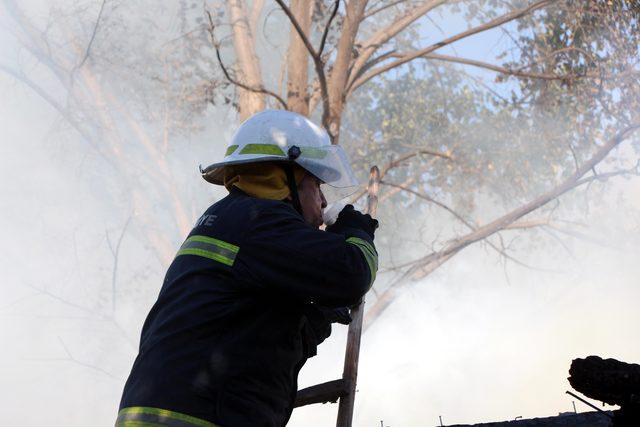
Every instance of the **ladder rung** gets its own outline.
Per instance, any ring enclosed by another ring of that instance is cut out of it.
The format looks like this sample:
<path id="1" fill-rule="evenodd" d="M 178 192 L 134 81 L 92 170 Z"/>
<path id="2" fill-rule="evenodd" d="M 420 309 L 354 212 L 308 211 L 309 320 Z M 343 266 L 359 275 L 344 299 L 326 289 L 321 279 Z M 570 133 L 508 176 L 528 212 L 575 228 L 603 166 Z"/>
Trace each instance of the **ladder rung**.
<path id="1" fill-rule="evenodd" d="M 335 380 L 312 386 L 298 391 L 294 405 L 294 407 L 298 407 L 317 403 L 336 402 L 341 397 L 345 396 L 349 391 L 348 385 L 344 379 Z"/>

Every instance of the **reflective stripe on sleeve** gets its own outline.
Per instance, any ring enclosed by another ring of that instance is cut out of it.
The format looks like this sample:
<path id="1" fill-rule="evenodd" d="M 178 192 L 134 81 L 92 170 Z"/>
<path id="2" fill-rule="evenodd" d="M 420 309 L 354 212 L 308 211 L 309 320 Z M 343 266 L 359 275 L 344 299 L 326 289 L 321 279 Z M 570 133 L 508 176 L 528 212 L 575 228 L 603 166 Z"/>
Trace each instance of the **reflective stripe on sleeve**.
<path id="1" fill-rule="evenodd" d="M 375 279 L 378 266 L 378 257 L 377 253 L 374 248 L 370 243 L 363 239 L 356 237 L 350 237 L 345 241 L 348 243 L 356 246 L 360 249 L 364 256 L 366 260 L 370 270 L 371 274 L 371 283 L 373 283 Z"/>
<path id="2" fill-rule="evenodd" d="M 195 235 L 190 237 L 183 243 L 176 256 L 187 255 L 193 255 L 208 258 L 229 266 L 233 266 L 239 247 L 234 245 L 208 236 Z"/>
<path id="3" fill-rule="evenodd" d="M 118 427 L 145 427 L 149 426 L 180 427 L 219 427 L 218 425 L 201 419 L 173 411 L 149 407 L 128 407 L 119 411 L 115 426 Z"/>

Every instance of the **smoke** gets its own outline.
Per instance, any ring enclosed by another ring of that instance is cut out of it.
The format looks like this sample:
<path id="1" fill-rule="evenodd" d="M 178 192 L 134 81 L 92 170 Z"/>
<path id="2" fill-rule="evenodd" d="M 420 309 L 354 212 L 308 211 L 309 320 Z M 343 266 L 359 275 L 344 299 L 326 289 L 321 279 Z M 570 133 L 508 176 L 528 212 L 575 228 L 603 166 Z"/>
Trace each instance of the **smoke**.
<path id="1" fill-rule="evenodd" d="M 438 416 L 442 416 L 445 424 L 485 422 L 556 415 L 560 412 L 573 411 L 572 399 L 563 393 L 571 388 L 566 380 L 571 360 L 593 354 L 636 362 L 640 354 L 640 346 L 635 339 L 640 318 L 636 305 L 640 292 L 635 283 L 639 272 L 634 249 L 638 244 L 637 223 L 631 224 L 626 210 L 613 213 L 606 198 L 584 227 L 593 240 L 565 239 L 571 254 L 563 247 L 546 246 L 527 255 L 527 262 L 551 271 L 534 271 L 512 264 L 505 267 L 496 261 L 496 257 L 479 246 L 469 248 L 424 281 L 411 284 L 394 304 L 363 336 L 355 425 L 377 425 L 381 419 L 389 426 L 439 425 Z M 304 385 L 340 377 L 344 338 L 341 334 L 330 346 L 321 347 L 318 358 L 326 361 L 313 361 L 301 377 Z M 293 425 L 329 425 L 336 411 L 324 406 L 294 411 Z M 637 209 L 638 186 L 628 182 L 614 186 L 612 193 L 620 192 L 636 202 L 631 204 Z M 591 410 L 582 403 L 575 402 L 579 412 Z"/>
<path id="2" fill-rule="evenodd" d="M 4 345 L 0 357 L 0 425 L 112 426 L 123 386 L 135 356 L 142 323 L 159 290 L 166 264 L 149 244 L 148 235 L 167 235 L 168 246 L 176 250 L 182 238 L 159 187 L 136 169 L 154 165 L 137 145 L 123 143 L 128 175 L 116 170 L 41 98 L 14 77 L 0 73 L 0 216 L 4 241 L 0 253 L 0 340 Z M 447 425 L 549 415 L 572 410 L 571 399 L 565 395 L 570 360 L 592 354 L 634 362 L 640 359 L 637 327 L 640 323 L 637 250 L 640 238 L 640 189 L 636 181 L 613 180 L 602 193 L 593 192 L 589 211 L 579 218 L 581 226 L 560 224 L 553 237 L 510 232 L 515 241 L 513 255 L 526 261 L 533 269 L 506 262 L 482 245 L 470 246 L 426 279 L 407 285 L 397 300 L 363 335 L 355 416 L 356 426 L 408 426 L 437 425 L 439 415 Z M 225 192 L 208 186 L 198 175 L 196 165 L 222 157 L 225 140 L 235 123 L 229 106 L 201 107 L 203 116 L 195 127 L 173 137 L 166 168 L 186 200 L 186 216 L 193 221 Z M 300 388 L 341 377 L 346 327 L 335 326 L 333 335 L 301 371 Z M 99 78 L 112 84 L 125 107 L 132 99 L 155 106 L 154 87 L 126 86 L 128 56 Z M 415 250 L 404 236 L 415 236 L 415 229 L 382 224 L 379 241 L 387 265 L 392 249 L 410 260 L 424 254 L 425 247 Z M 0 41 L 0 50 L 14 68 L 22 69 L 55 93 L 56 89 L 37 62 L 16 56 L 18 42 L 9 32 Z M 324 426 L 334 424 L 338 405 L 316 405 L 295 410 L 290 426 Z M 132 43 L 149 51 L 180 34 L 166 14 L 166 39 L 149 42 L 136 33 Z M 141 218 L 130 190 L 148 191 L 150 218 Z M 162 139 L 162 134 L 150 117 L 137 121 L 153 142 Z M 396 215 L 413 226 L 424 212 L 407 212 L 399 205 Z M 30 12 L 42 22 L 49 6 L 32 4 Z M 93 15 L 87 8 L 85 33 L 90 34 Z M 137 138 L 129 128 L 121 134 L 126 142 Z M 619 157 L 630 157 L 632 153 L 624 148 Z M 109 137 L 108 129 L 98 129 L 99 135 Z M 148 219 L 156 220 L 154 228 L 148 228 Z M 589 410 L 577 401 L 578 411 Z"/>

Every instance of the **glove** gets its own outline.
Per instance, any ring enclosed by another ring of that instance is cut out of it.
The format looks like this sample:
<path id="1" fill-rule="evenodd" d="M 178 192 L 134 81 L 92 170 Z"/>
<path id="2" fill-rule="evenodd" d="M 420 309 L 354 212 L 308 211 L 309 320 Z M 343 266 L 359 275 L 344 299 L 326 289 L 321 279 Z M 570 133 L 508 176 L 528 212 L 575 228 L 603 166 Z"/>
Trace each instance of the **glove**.
<path id="1" fill-rule="evenodd" d="M 323 314 L 326 321 L 332 323 L 339 323 L 345 325 L 347 325 L 353 320 L 350 314 L 350 310 L 346 307 L 334 308 L 319 307 L 318 308 Z"/>
<path id="2" fill-rule="evenodd" d="M 337 233 L 341 233 L 346 228 L 354 228 L 359 229 L 365 232 L 373 239 L 375 230 L 378 228 L 379 224 L 377 220 L 372 218 L 369 214 L 364 214 L 354 209 L 353 205 L 350 204 L 345 206 L 338 216 L 336 222 L 326 228 L 326 231 Z"/>
<path id="3" fill-rule="evenodd" d="M 305 325 L 302 333 L 302 337 L 307 357 L 312 357 L 317 354 L 317 346 L 330 336 L 331 332 L 331 324 L 336 322 L 347 325 L 352 321 L 348 308 L 331 308 L 319 306 L 315 304 L 308 304 L 304 306 L 302 311 L 307 321 L 303 324 Z"/>
<path id="4" fill-rule="evenodd" d="M 331 332 L 331 323 L 327 321 L 323 311 L 318 308 L 315 304 L 308 304 L 303 307 L 302 311 L 306 320 L 303 324 L 302 337 L 307 357 L 314 357 L 317 353 L 317 346 L 330 336 Z"/>

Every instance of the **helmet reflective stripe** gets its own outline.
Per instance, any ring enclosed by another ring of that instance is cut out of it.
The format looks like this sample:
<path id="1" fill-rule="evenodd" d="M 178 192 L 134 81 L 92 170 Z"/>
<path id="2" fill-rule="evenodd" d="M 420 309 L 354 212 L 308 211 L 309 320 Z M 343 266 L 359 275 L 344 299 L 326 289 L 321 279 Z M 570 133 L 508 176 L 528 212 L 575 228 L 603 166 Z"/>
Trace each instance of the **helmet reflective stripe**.
<path id="1" fill-rule="evenodd" d="M 329 154 L 325 150 L 313 147 L 300 147 L 301 151 L 301 156 L 304 157 L 315 159 L 324 159 Z"/>
<path id="2" fill-rule="evenodd" d="M 284 151 L 278 145 L 270 144 L 248 144 L 243 147 L 239 154 L 261 154 L 283 156 L 284 158 L 285 154 Z"/>
<path id="3" fill-rule="evenodd" d="M 284 110 L 266 110 L 251 117 L 238 128 L 231 140 L 222 162 L 212 164 L 201 170 L 204 179 L 215 184 L 223 184 L 225 166 L 270 161 L 288 161 L 288 150 L 293 146 L 300 147 L 301 155 L 293 160 L 297 164 L 327 184 L 337 187 L 350 187 L 358 184 L 345 153 L 341 147 L 332 145 L 327 132 L 302 115 Z"/>
<path id="4" fill-rule="evenodd" d="M 229 146 L 226 151 L 225 156 L 228 156 L 232 154 L 236 151 L 239 146 L 234 144 Z"/>
<path id="5" fill-rule="evenodd" d="M 270 144 L 248 144 L 241 150 L 239 154 L 266 154 L 271 155 L 286 156 L 282 149 L 278 145 Z M 321 148 L 311 147 L 299 147 L 301 151 L 301 156 L 304 157 L 319 159 L 323 159 L 327 157 L 327 152 Z M 238 145 L 231 145 L 227 151 L 227 156 L 233 153 L 237 149 Z"/>

